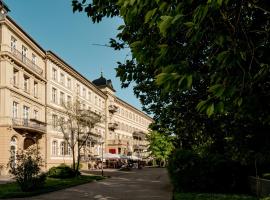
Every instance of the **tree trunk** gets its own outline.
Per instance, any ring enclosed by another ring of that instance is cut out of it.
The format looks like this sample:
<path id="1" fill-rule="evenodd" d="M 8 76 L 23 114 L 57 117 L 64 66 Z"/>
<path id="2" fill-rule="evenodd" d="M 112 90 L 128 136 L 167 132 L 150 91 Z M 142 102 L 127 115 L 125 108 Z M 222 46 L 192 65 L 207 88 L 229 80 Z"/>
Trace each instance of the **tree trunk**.
<path id="1" fill-rule="evenodd" d="M 73 146 L 72 151 L 72 155 L 73 163 L 72 168 L 74 172 L 76 171 L 75 168 L 75 149 Z"/>
<path id="2" fill-rule="evenodd" d="M 80 175 L 79 174 L 79 170 L 80 158 L 80 153 L 79 144 L 78 142 L 77 155 L 78 153 L 77 157 L 76 170 L 75 168 L 76 176 Z"/>

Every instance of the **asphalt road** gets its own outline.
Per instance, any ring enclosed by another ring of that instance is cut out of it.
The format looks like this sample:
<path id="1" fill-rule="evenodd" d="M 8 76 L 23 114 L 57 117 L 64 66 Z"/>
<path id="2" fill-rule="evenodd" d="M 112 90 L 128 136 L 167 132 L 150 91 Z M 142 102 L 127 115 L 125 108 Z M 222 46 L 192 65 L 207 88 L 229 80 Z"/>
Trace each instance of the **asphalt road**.
<path id="1" fill-rule="evenodd" d="M 112 177 L 101 181 L 97 181 L 70 188 L 33 197 L 26 199 L 37 200 L 76 200 L 80 199 L 101 200 L 171 200 L 172 196 L 171 188 L 168 177 L 166 169 L 162 168 L 145 168 L 140 170 L 134 169 L 128 172 L 114 171 L 105 171 L 105 175 Z M 100 172 L 88 172 L 91 173 L 100 174 Z"/>

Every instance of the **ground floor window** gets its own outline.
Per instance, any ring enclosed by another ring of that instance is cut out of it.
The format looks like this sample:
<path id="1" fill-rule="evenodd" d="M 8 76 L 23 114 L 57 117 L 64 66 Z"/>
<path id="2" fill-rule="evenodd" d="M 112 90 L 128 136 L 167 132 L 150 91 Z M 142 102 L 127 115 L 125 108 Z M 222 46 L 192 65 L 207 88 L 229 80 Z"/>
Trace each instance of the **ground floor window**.
<path id="1" fill-rule="evenodd" d="M 58 145 L 57 141 L 53 141 L 52 144 L 52 155 L 57 155 L 57 145 Z"/>

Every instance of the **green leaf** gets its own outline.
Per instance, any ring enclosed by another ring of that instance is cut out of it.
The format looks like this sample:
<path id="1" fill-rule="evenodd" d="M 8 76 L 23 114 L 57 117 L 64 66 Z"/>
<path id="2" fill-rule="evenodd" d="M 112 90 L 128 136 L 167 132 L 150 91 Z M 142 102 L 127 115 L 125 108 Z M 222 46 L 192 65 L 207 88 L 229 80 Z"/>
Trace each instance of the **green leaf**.
<path id="1" fill-rule="evenodd" d="M 132 6 L 133 6 L 136 0 L 130 0 L 129 4 Z"/>
<path id="2" fill-rule="evenodd" d="M 183 24 L 190 28 L 194 26 L 194 23 L 192 22 L 187 22 Z"/>
<path id="3" fill-rule="evenodd" d="M 217 3 L 219 7 L 222 5 L 223 0 L 217 0 Z"/>
<path id="4" fill-rule="evenodd" d="M 158 26 L 160 30 L 160 33 L 164 36 L 168 35 L 167 34 L 167 30 L 171 25 L 171 23 L 173 19 L 173 17 L 169 16 L 161 16 L 161 21 Z"/>
<path id="5" fill-rule="evenodd" d="M 123 25 L 120 25 L 117 30 L 121 30 L 125 28 L 127 26 Z"/>
<path id="6" fill-rule="evenodd" d="M 221 113 L 225 112 L 224 111 L 224 103 L 223 102 L 219 102 L 216 107 L 216 110 Z"/>
<path id="7" fill-rule="evenodd" d="M 218 84 L 211 86 L 208 91 L 212 93 L 213 93 L 213 95 L 217 97 L 221 97 L 223 94 L 225 90 L 224 86 L 221 84 Z"/>
<path id="8" fill-rule="evenodd" d="M 146 15 L 145 14 L 145 19 L 144 23 L 148 23 L 149 21 L 155 13 L 157 9 L 156 7 L 155 9 L 148 11 Z"/>
<path id="9" fill-rule="evenodd" d="M 238 106 L 241 106 L 242 104 L 243 99 L 241 98 L 239 98 L 237 102 Z"/>
<path id="10" fill-rule="evenodd" d="M 192 77 L 193 79 L 192 75 L 190 75 L 186 77 L 187 81 L 187 87 L 190 88 L 191 88 L 192 84 Z"/>
<path id="11" fill-rule="evenodd" d="M 139 46 L 140 44 L 141 46 L 141 41 L 136 41 L 130 44 L 131 49 L 132 48 L 135 48 Z"/>
<path id="12" fill-rule="evenodd" d="M 202 111 L 203 111 L 205 106 L 208 101 L 206 100 L 202 101 L 201 101 L 197 104 L 196 109 L 201 112 Z"/>
<path id="13" fill-rule="evenodd" d="M 174 24 L 176 23 L 174 22 L 176 22 L 182 17 L 184 16 L 182 14 L 178 14 L 175 16 L 174 17 L 171 23 Z"/>
<path id="14" fill-rule="evenodd" d="M 212 114 L 213 116 L 214 110 L 214 105 L 213 102 L 210 106 L 209 105 L 206 111 L 206 112 L 209 118 Z"/>

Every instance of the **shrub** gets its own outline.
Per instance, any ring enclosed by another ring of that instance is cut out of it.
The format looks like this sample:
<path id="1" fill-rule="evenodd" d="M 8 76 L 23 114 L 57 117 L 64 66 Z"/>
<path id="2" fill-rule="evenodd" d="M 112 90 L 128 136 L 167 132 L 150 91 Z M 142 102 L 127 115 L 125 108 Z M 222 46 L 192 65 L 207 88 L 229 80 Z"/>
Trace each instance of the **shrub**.
<path id="1" fill-rule="evenodd" d="M 74 171 L 68 166 L 64 164 L 63 164 L 59 165 L 60 166 L 50 168 L 48 172 L 48 176 L 54 178 L 71 178 L 75 176 L 76 175 Z"/>
<path id="2" fill-rule="evenodd" d="M 206 156 L 201 156 L 191 151 L 177 149 L 171 156 L 169 160 L 168 170 L 174 187 L 175 191 L 182 192 L 219 192 L 223 193 L 232 192 L 246 192 L 248 187 L 247 182 L 246 168 L 242 166 L 237 162 L 226 159 L 223 155 L 213 154 L 209 154 Z"/>
<path id="3" fill-rule="evenodd" d="M 9 172 L 14 176 L 17 182 L 23 191 L 29 191 L 35 189 L 44 185 L 46 179 L 46 175 L 45 173 L 41 173 L 41 170 L 42 160 L 39 154 L 39 150 L 38 150 L 37 146 L 33 145 L 26 150 L 19 152 L 17 152 L 16 157 L 16 165 L 14 165 L 14 158 L 10 158 L 9 164 L 10 168 Z"/>

